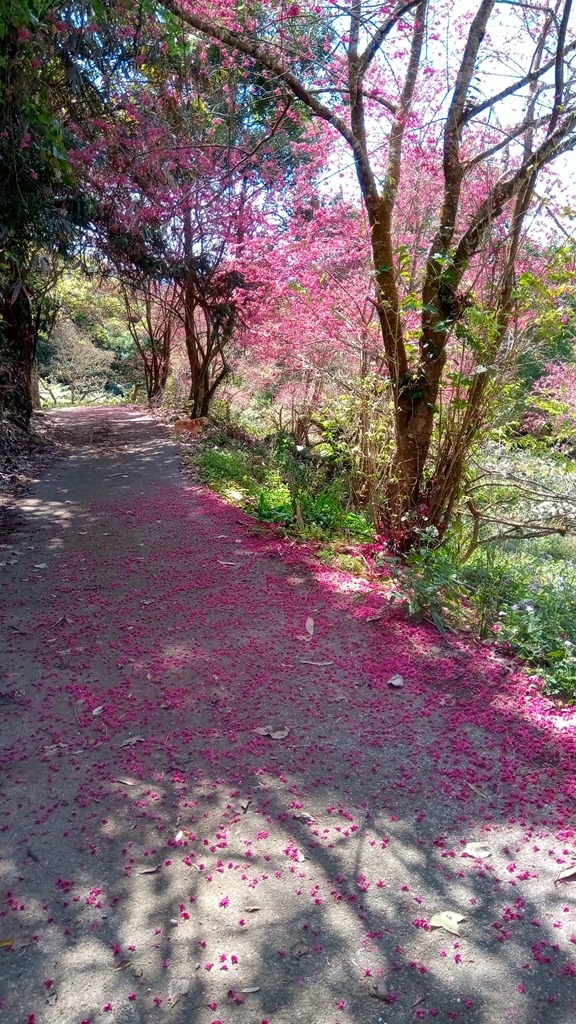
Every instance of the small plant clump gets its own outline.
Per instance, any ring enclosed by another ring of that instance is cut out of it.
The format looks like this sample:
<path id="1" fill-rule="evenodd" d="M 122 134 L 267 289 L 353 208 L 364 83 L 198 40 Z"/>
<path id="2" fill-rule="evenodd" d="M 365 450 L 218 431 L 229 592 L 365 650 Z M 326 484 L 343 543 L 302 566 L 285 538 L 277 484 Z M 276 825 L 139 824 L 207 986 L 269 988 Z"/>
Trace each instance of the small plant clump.
<path id="1" fill-rule="evenodd" d="M 478 550 L 467 563 L 460 564 L 448 542 L 437 548 L 426 546 L 413 550 L 402 563 L 396 559 L 380 558 L 380 567 L 395 585 L 389 600 L 400 603 L 415 620 L 427 618 L 444 634 L 449 630 L 461 630 L 503 646 L 537 671 L 543 682 L 543 692 L 570 703 L 576 703 L 576 544 L 573 538 L 550 538 L 545 540 L 526 542 L 511 541 Z"/>
<path id="2" fill-rule="evenodd" d="M 366 541 L 373 536 L 373 528 L 365 515 L 351 508 L 346 479 L 326 456 L 313 455 L 284 434 L 273 435 L 264 441 L 254 437 L 250 442 L 236 440 L 223 429 L 214 442 L 202 447 L 195 460 L 202 480 L 223 497 L 242 506 L 263 522 L 276 523 L 306 539 L 319 541 L 342 536 Z"/>

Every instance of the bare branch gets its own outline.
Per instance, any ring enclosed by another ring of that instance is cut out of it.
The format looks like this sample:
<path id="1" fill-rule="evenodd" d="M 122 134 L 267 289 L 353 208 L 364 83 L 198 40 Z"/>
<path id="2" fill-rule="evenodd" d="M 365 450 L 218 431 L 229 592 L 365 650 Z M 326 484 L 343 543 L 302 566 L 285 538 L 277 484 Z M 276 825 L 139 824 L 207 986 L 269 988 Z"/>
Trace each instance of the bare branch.
<path id="1" fill-rule="evenodd" d="M 471 168 L 487 160 L 525 132 L 529 130 L 534 131 L 541 127 L 549 121 L 549 115 L 546 115 L 536 120 L 524 121 L 514 129 L 506 133 L 502 141 L 481 152 L 463 165 L 464 172 L 466 172 Z"/>
<path id="2" fill-rule="evenodd" d="M 391 209 L 398 192 L 402 151 L 406 120 L 411 110 L 420 62 L 424 37 L 427 0 L 420 1 L 416 12 L 409 61 L 401 97 L 397 118 L 390 136 L 387 172 L 383 197 L 387 207 Z"/>
<path id="3" fill-rule="evenodd" d="M 454 267 L 457 277 L 461 278 L 485 231 L 491 221 L 502 212 L 505 204 L 517 194 L 532 176 L 559 155 L 572 149 L 576 144 L 576 111 L 573 111 L 556 131 L 542 143 L 540 147 L 534 152 L 508 180 L 496 186 L 487 196 L 458 244 L 454 258 Z"/>
<path id="4" fill-rule="evenodd" d="M 423 305 L 421 351 L 429 362 L 442 358 L 446 337 L 445 332 L 438 333 L 436 329 L 438 322 L 447 319 L 439 298 L 442 270 L 438 255 L 447 253 L 453 238 L 460 199 L 463 175 L 463 168 L 460 157 L 460 146 L 462 131 L 462 118 L 480 47 L 496 0 L 483 0 L 471 24 L 457 75 L 451 104 L 448 112 L 444 133 L 443 171 L 444 177 L 444 192 L 439 227 L 430 246 L 423 289 Z"/>
<path id="5" fill-rule="evenodd" d="M 382 24 L 376 31 L 372 37 L 360 59 L 360 78 L 362 79 L 386 37 L 399 20 L 403 17 L 413 8 L 419 5 L 420 0 L 407 0 L 407 2 L 401 3 L 396 9 Z"/>
<path id="6" fill-rule="evenodd" d="M 351 124 L 352 132 L 358 148 L 362 154 L 362 160 L 358 159 L 358 149 L 354 151 L 358 176 L 362 191 L 368 204 L 374 203 L 378 195 L 378 187 L 370 163 L 367 144 L 364 99 L 361 87 L 362 74 L 358 54 L 358 46 L 360 33 L 362 12 L 362 0 L 355 0 L 350 15 L 350 39 L 348 53 L 348 82 Z"/>
<path id="7" fill-rule="evenodd" d="M 549 135 L 554 131 L 558 122 L 562 109 L 564 86 L 564 53 L 568 23 L 570 16 L 572 5 L 572 0 L 566 0 L 559 30 L 558 37 L 555 64 L 555 81 L 554 102 L 552 114 L 550 122 Z"/>
<path id="8" fill-rule="evenodd" d="M 391 101 L 372 92 L 361 90 L 364 99 L 368 99 L 382 106 L 395 116 L 398 112 L 398 106 Z M 329 86 L 322 89 L 309 90 L 311 95 L 320 95 L 326 93 L 349 96 L 349 89 L 344 89 L 336 88 Z"/>
<path id="9" fill-rule="evenodd" d="M 444 134 L 444 155 L 443 164 L 445 187 L 439 230 L 432 246 L 432 252 L 447 250 L 453 235 L 462 179 L 462 169 L 459 152 L 462 129 L 461 122 L 480 47 L 485 34 L 488 21 L 495 5 L 495 0 L 483 0 L 471 25 L 456 80 L 451 104 L 448 112 Z"/>
<path id="10" fill-rule="evenodd" d="M 545 75 L 550 69 L 555 67 L 557 59 L 557 54 L 552 59 L 545 63 L 539 68 L 527 74 L 522 78 L 514 82 L 508 87 L 500 92 L 476 105 L 466 107 L 462 116 L 462 124 L 464 125 L 479 114 L 488 109 L 493 108 L 496 104 L 518 92 L 526 86 L 537 81 Z M 576 40 L 564 47 L 564 59 L 571 53 L 576 50 Z"/>

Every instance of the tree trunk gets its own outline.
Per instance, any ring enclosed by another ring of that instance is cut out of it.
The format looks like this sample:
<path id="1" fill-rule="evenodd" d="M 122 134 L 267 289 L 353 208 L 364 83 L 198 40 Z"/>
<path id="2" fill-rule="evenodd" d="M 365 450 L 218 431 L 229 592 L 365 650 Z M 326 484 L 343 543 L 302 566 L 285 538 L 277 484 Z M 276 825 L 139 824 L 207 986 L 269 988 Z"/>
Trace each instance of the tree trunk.
<path id="1" fill-rule="evenodd" d="M 32 368 L 31 381 L 31 394 L 34 410 L 39 410 L 41 407 L 41 400 L 37 365 L 35 361 Z"/>
<path id="2" fill-rule="evenodd" d="M 10 420 L 27 431 L 33 410 L 32 391 L 32 371 L 35 343 L 35 333 L 29 300 L 22 287 L 13 301 L 10 294 L 4 294 L 0 311 L 0 408 L 2 418 Z"/>
<path id="3" fill-rule="evenodd" d="M 399 398 L 396 424 L 395 451 L 390 466 L 386 490 L 386 503 L 383 513 L 384 523 L 397 550 L 407 551 L 417 538 L 419 528 L 429 525 L 427 495 L 422 492 L 423 472 L 429 455 L 434 425 L 434 412 L 438 387 L 423 377 L 420 381 L 409 382 Z"/>
<path id="4" fill-rule="evenodd" d="M 200 368 L 200 372 L 196 374 L 192 382 L 189 395 L 190 414 L 191 418 L 198 418 L 208 416 L 213 395 L 214 389 L 210 387 L 208 368 Z"/>
<path id="5" fill-rule="evenodd" d="M 395 548 L 405 551 L 413 544 L 425 512 L 421 507 L 421 486 L 433 436 L 435 410 L 439 386 L 446 357 L 444 333 L 437 334 L 428 349 L 428 358 L 417 363 L 415 369 L 410 370 L 403 336 L 398 293 L 396 284 L 390 219 L 385 204 L 380 202 L 372 207 L 367 204 L 371 227 L 371 239 L 378 299 L 378 313 L 395 411 L 395 452 L 389 464 L 385 506 L 381 514 L 381 522 Z"/>

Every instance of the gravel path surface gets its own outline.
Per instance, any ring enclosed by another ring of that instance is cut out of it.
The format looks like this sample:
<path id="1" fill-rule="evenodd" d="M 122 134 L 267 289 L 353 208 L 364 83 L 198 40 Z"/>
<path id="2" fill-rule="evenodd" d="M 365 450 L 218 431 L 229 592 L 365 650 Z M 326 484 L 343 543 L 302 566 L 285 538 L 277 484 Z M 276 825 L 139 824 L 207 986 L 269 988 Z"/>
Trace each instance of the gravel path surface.
<path id="1" fill-rule="evenodd" d="M 457 641 L 446 645 L 435 632 L 390 615 L 365 583 L 319 565 L 305 550 L 275 537 L 180 474 L 179 452 L 162 427 L 133 409 L 63 411 L 53 417 L 69 451 L 25 496 L 0 551 L 0 1020 L 9 1024 L 290 1024 L 395 1024 L 415 1020 L 568 1024 L 576 1019 L 576 880 L 554 881 L 576 863 L 576 715 L 542 700 L 535 685 L 490 651 Z M 463 916 L 457 935 L 429 923 L 444 910 Z M 399 689 L 387 685 L 394 673 L 405 681 Z"/>

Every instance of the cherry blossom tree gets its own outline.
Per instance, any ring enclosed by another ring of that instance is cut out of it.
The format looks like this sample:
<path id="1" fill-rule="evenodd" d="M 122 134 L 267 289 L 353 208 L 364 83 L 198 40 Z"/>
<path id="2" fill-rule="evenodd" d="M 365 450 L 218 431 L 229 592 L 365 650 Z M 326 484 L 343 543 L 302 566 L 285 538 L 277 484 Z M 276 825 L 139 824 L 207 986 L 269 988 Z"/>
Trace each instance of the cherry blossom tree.
<path id="1" fill-rule="evenodd" d="M 179 323 L 178 314 L 178 300 L 175 287 L 144 278 L 138 287 L 131 286 L 125 281 L 121 281 L 119 285 L 123 297 L 130 334 L 143 369 L 148 403 L 156 402 L 161 398 L 170 372 L 170 361 L 175 338 L 178 333 Z"/>
<path id="2" fill-rule="evenodd" d="M 176 59 L 169 49 L 159 61 L 116 85 L 115 103 L 124 116 L 105 120 L 96 118 L 75 155 L 74 164 L 92 199 L 92 243 L 125 285 L 125 296 L 154 291 L 155 301 L 170 299 L 170 324 L 180 333 L 190 366 L 190 415 L 206 416 L 216 391 L 231 371 L 230 354 L 242 335 L 247 295 L 255 285 L 245 253 L 248 241 L 256 234 L 265 235 L 281 216 L 288 217 L 290 204 L 282 194 L 299 159 L 298 148 L 307 118 L 289 117 L 291 102 L 278 103 L 274 91 L 198 44 L 184 44 Z M 304 152 L 310 166 L 312 139 Z"/>
<path id="3" fill-rule="evenodd" d="M 249 60 L 276 88 L 330 126 L 351 154 L 370 229 L 370 242 L 377 309 L 395 413 L 395 451 L 388 467 L 387 501 L 382 515 L 399 548 L 409 546 L 425 525 L 443 534 L 459 494 L 465 456 L 485 423 L 485 393 L 507 338 L 515 301 L 515 266 L 542 172 L 576 143 L 573 0 L 501 6 L 493 0 L 476 0 L 456 9 L 440 0 L 402 0 L 385 4 L 361 0 L 348 3 L 269 3 L 264 22 L 258 4 L 224 7 L 210 1 L 164 0 L 161 6 L 198 34 Z M 418 332 L 408 327 L 400 289 L 402 253 L 395 244 L 395 227 L 403 201 L 410 149 L 418 142 L 435 166 L 439 188 L 421 241 L 413 280 L 418 297 Z M 439 398 L 452 339 L 458 326 L 479 358 L 466 392 L 466 411 L 455 432 L 446 433 L 440 446 L 434 444 Z M 476 316 L 475 282 L 480 267 L 491 283 L 489 317 Z"/>

